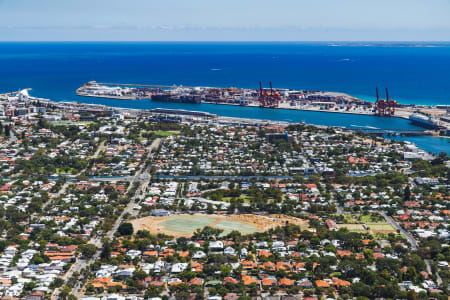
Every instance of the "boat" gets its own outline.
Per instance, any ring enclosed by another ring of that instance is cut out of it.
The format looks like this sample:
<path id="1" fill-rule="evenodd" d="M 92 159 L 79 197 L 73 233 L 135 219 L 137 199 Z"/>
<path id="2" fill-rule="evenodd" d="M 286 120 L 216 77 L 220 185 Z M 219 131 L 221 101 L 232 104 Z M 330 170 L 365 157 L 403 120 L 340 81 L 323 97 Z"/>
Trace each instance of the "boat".
<path id="1" fill-rule="evenodd" d="M 439 127 L 439 120 L 433 117 L 429 116 L 419 113 L 414 113 L 409 116 L 409 119 L 412 123 L 425 128 L 432 129 L 438 129 Z"/>
<path id="2" fill-rule="evenodd" d="M 174 96 L 169 94 L 163 93 L 161 94 L 155 94 L 151 96 L 151 100 L 153 101 L 160 102 L 170 102 L 181 103 L 200 104 L 201 102 L 201 97 L 198 95 L 176 95 Z"/>

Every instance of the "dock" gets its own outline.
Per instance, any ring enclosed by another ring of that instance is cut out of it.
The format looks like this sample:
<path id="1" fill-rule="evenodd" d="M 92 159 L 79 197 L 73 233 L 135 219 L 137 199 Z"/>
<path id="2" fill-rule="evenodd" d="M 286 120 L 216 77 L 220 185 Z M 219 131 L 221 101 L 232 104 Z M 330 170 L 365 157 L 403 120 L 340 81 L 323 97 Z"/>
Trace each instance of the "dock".
<path id="1" fill-rule="evenodd" d="M 417 110 L 426 109 L 440 116 L 445 126 L 434 131 L 425 130 L 409 130 L 405 131 L 393 130 L 365 130 L 365 132 L 383 136 L 413 136 L 450 135 L 450 123 L 444 121 L 450 120 L 450 114 L 443 109 L 435 107 L 423 107 L 412 105 L 403 105 L 390 98 L 386 88 L 386 100 L 380 99 L 377 88 L 377 102 L 373 103 L 343 93 L 323 91 L 300 90 L 280 88 L 273 88 L 271 81 L 268 88 L 263 88 L 261 81 L 258 88 L 214 87 L 152 84 L 118 83 L 89 81 L 76 91 L 79 96 L 126 100 L 150 100 L 154 102 L 163 102 L 197 104 L 233 105 L 237 106 L 256 107 L 271 109 L 279 109 L 362 115 L 388 117 L 396 117 L 407 119 Z"/>

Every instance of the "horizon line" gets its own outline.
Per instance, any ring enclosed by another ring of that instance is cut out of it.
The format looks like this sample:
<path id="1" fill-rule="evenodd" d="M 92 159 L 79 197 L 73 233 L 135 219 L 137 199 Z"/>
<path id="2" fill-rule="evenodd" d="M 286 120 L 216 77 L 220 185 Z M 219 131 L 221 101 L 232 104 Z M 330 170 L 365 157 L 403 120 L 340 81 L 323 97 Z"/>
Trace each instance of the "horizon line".
<path id="1" fill-rule="evenodd" d="M 429 40 L 431 41 L 420 40 L 414 41 L 416 40 L 297 40 L 299 41 L 289 40 L 282 41 L 274 40 L 257 40 L 253 41 L 251 40 L 247 41 L 237 40 L 0 40 L 0 43 L 28 43 L 26 42 L 35 43 L 52 43 L 56 42 L 67 43 L 74 43 L 78 42 L 89 43 L 102 43 L 106 42 L 123 43 L 194 43 L 264 43 L 450 43 L 450 40 Z"/>

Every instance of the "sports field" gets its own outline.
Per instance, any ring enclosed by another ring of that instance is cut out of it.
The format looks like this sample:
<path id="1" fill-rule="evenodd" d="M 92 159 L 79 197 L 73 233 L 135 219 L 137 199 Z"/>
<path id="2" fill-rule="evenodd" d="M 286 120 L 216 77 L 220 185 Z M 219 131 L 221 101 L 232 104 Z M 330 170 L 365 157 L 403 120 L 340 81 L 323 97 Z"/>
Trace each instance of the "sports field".
<path id="1" fill-rule="evenodd" d="M 349 231 L 362 233 L 367 231 L 371 233 L 372 234 L 383 234 L 396 233 L 396 230 L 389 223 L 385 223 L 380 222 L 376 223 L 366 223 L 366 229 L 363 224 L 337 224 L 338 228 L 347 228 Z"/>
<path id="2" fill-rule="evenodd" d="M 176 237 L 186 236 L 187 237 L 191 236 L 195 230 L 208 226 L 224 230 L 223 236 L 234 230 L 241 232 L 243 234 L 250 234 L 256 232 L 262 232 L 274 227 L 283 225 L 287 222 L 301 226 L 306 228 L 308 223 L 306 220 L 280 215 L 269 215 L 265 216 L 248 214 L 238 215 L 207 215 L 203 214 L 189 215 L 184 214 L 180 215 L 175 215 L 167 217 L 146 217 L 130 221 L 136 231 L 143 229 L 147 230 L 154 234 L 162 233 Z"/>
<path id="3" fill-rule="evenodd" d="M 164 221 L 157 224 L 165 230 L 173 232 L 187 233 L 191 233 L 200 228 L 207 226 L 218 228 L 224 230 L 223 234 L 226 234 L 234 230 L 237 230 L 244 234 L 249 234 L 258 231 L 257 227 L 252 225 L 237 221 L 229 220 L 218 217 L 212 216 L 200 216 L 183 215 L 179 216 L 175 216 L 171 217 Z"/>
<path id="4" fill-rule="evenodd" d="M 390 224 L 388 223 L 368 223 L 366 224 L 369 230 L 372 234 L 382 234 L 397 233 L 396 229 Z"/>
<path id="5" fill-rule="evenodd" d="M 349 231 L 354 232 L 358 232 L 362 233 L 366 231 L 362 224 L 337 224 L 338 228 L 347 228 Z"/>

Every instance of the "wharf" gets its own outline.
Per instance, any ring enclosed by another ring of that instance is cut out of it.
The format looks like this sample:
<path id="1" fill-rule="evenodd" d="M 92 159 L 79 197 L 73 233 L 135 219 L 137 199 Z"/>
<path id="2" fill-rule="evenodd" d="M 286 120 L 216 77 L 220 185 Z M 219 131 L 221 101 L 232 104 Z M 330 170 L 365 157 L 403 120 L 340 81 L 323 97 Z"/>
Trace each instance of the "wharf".
<path id="1" fill-rule="evenodd" d="M 137 100 L 150 99 L 149 95 L 148 97 L 129 96 L 121 95 L 95 95 L 84 92 L 80 90 L 77 90 L 76 93 L 79 96 L 87 97 L 100 98 L 112 99 L 125 100 Z"/>
<path id="2" fill-rule="evenodd" d="M 192 86 L 153 84 L 99 83 L 95 81 L 91 81 L 79 88 L 76 92 L 79 96 L 104 98 L 124 100 L 132 100 L 151 99 L 151 101 L 196 104 L 206 104 L 227 105 L 249 107 L 260 107 L 265 108 L 333 113 L 374 116 L 378 115 L 374 103 L 359 99 L 347 94 L 338 92 L 285 89 L 279 88 L 261 88 L 257 89 L 253 88 L 219 87 Z M 443 110 L 436 107 L 421 107 L 397 105 L 394 114 L 389 116 L 407 119 L 418 108 L 441 114 Z M 268 104 L 267 97 L 274 101 Z"/>

